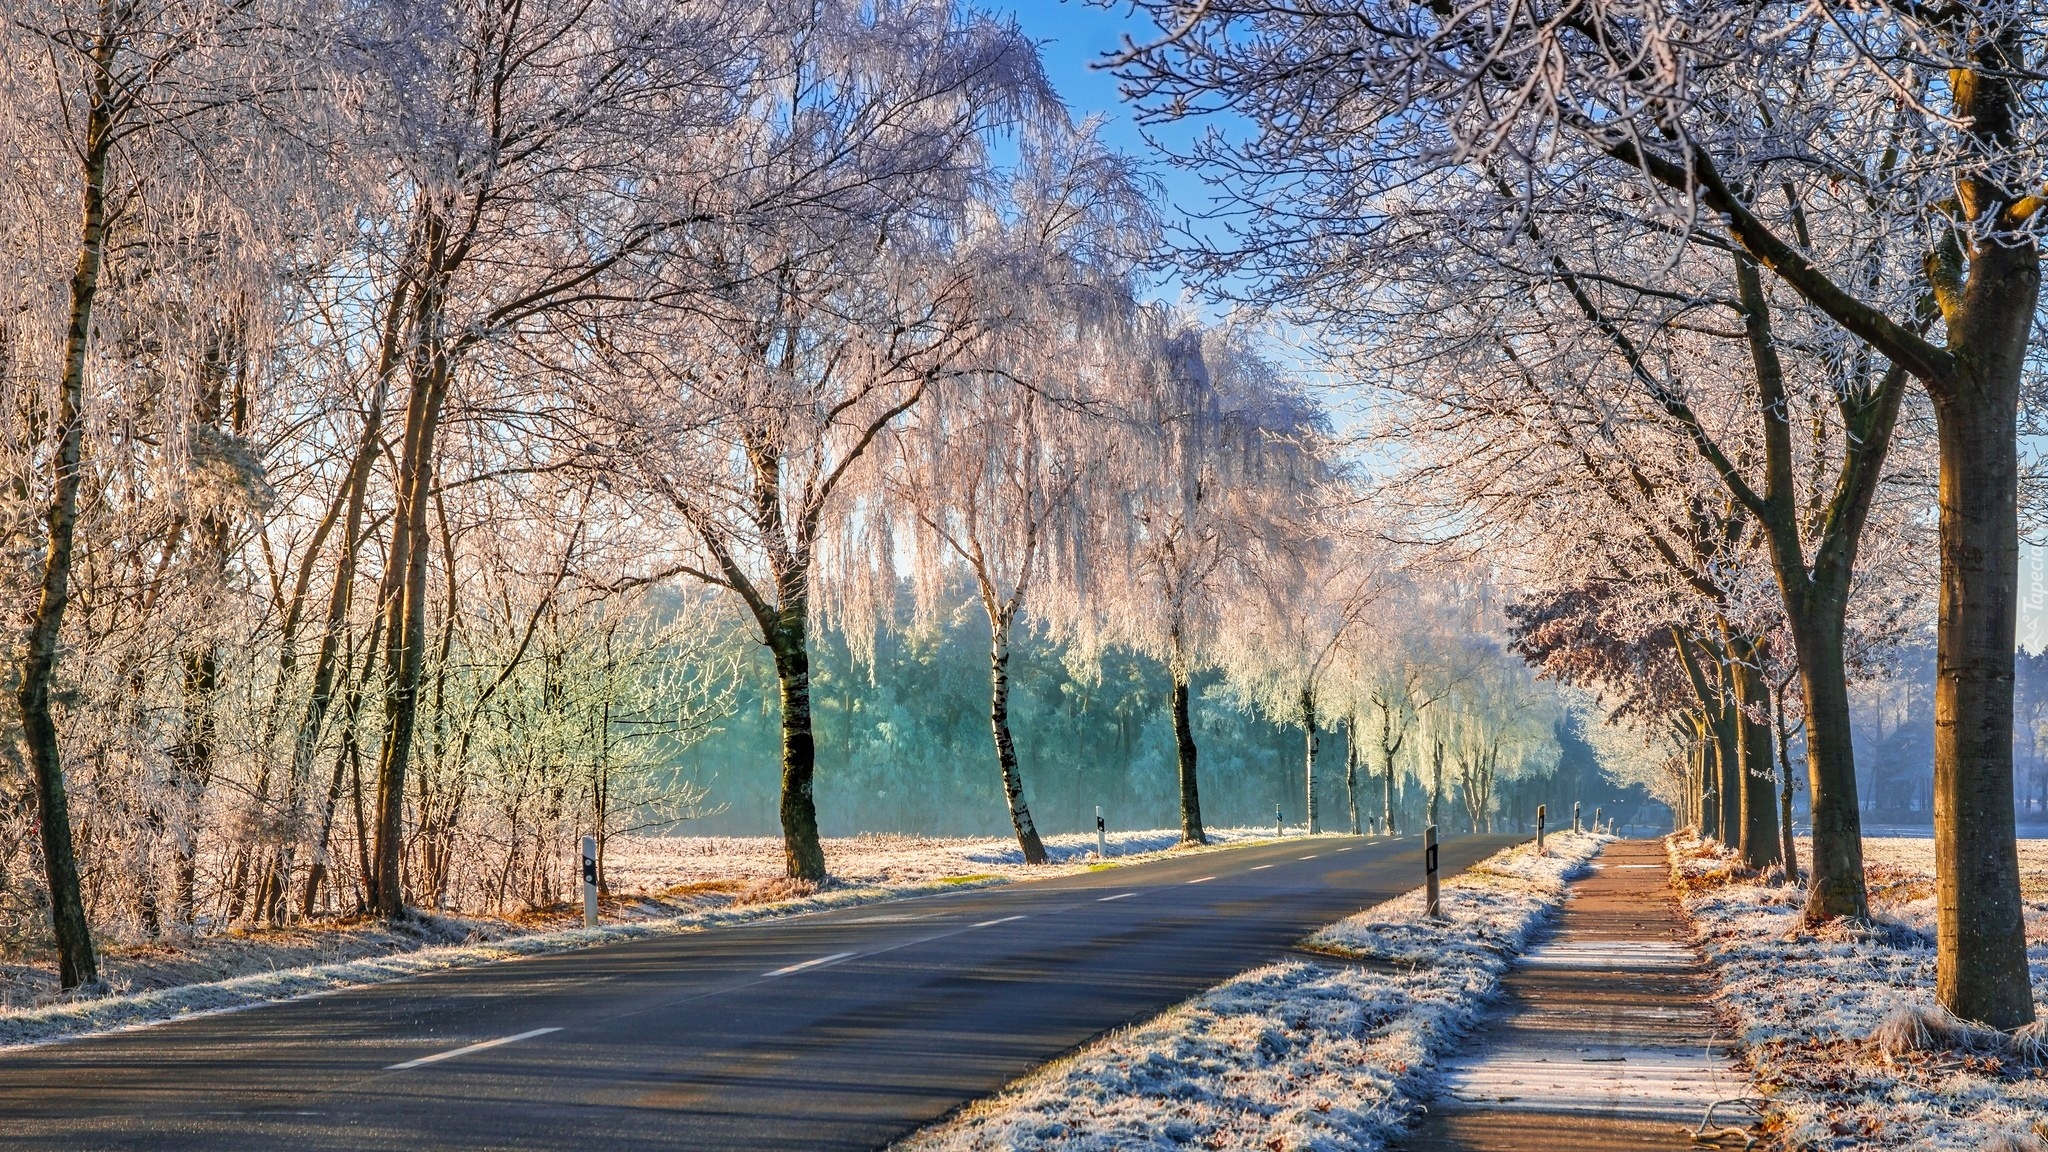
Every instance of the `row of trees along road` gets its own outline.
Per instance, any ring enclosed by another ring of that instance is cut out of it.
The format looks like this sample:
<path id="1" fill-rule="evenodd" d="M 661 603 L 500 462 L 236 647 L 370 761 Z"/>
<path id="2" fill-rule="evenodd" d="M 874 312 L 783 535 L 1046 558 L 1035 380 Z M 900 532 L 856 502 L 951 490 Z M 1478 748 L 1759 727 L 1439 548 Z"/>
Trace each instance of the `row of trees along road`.
<path id="1" fill-rule="evenodd" d="M 1161 233 L 1148 181 L 1060 108 L 1032 45 L 1009 23 L 943 0 L 299 4 L 272 0 L 23 0 L 0 29 L 0 377 L 0 498 L 12 710 L 0 750 L 0 935 L 8 948 L 53 949 L 64 988 L 97 983 L 96 931 L 143 939 L 328 916 L 547 905 L 564 894 L 566 845 L 700 816 L 720 802 L 675 768 L 743 699 L 746 638 L 773 663 L 781 827 L 791 879 L 821 881 L 811 660 L 821 628 L 868 652 L 884 630 L 927 628 L 957 605 L 962 580 L 988 624 L 990 775 L 1027 859 L 1043 858 L 1008 704 L 1014 652 L 1052 647 L 1083 685 L 1111 658 L 1164 666 L 1184 838 L 1204 840 L 1196 735 L 1206 687 L 1304 728 L 1309 798 L 1325 732 L 1343 725 L 1349 822 L 1395 823 L 1397 778 L 1429 781 L 1430 808 L 1460 796 L 1474 828 L 1494 819 L 1497 783 L 1549 770 L 1558 710 L 1494 642 L 1477 577 L 1404 574 L 1321 402 L 1260 353 L 1255 330 L 1142 303 L 1142 280 Z"/>
<path id="2" fill-rule="evenodd" d="M 1447 468 L 1480 511 L 1531 511 L 1584 545 L 1577 570 L 1531 620 L 1538 644 L 1588 677 L 1616 676 L 1632 661 L 1679 665 L 1633 691 L 1701 753 L 1690 789 L 1703 829 L 1770 860 L 1770 714 L 1793 712 L 1803 726 L 1814 830 L 1807 921 L 1867 915 L 1845 674 L 1889 614 L 1859 554 L 1898 564 L 1877 495 L 1888 483 L 1936 481 L 1938 541 L 1899 540 L 1939 563 L 1935 816 L 1940 1001 L 1963 1017 L 2011 1029 L 2032 1019 L 2015 842 L 2012 745 L 2019 418 L 2037 312 L 2047 159 L 2039 130 L 2038 11 L 2026 5 L 1881 3 L 1850 10 L 1782 2 L 1655 12 L 1629 0 L 1526 4 L 1376 2 L 1337 8 L 1216 0 L 1195 7 L 1145 0 L 1164 33 L 1121 57 L 1127 88 L 1161 120 L 1229 112 L 1185 157 L 1211 167 L 1242 213 L 1208 257 L 1264 301 L 1319 324 L 1368 371 L 1385 372 L 1428 433 L 1479 441 L 1484 459 Z M 1615 652 L 1566 655 L 1567 620 L 1623 624 Z"/>

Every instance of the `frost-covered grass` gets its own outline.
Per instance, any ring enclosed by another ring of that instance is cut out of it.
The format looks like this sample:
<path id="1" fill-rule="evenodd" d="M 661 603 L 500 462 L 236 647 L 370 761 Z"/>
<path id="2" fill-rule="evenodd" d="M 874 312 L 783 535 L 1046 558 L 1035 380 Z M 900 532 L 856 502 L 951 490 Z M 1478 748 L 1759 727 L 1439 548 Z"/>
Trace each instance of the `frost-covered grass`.
<path id="1" fill-rule="evenodd" d="M 2014 1149 L 2048 1149 L 2048 1067 L 2023 1057 L 2006 1038 L 1962 1028 L 1934 1006 L 1935 963 L 1932 842 L 1923 839 L 1872 839 L 1864 842 L 1874 925 L 1862 927 L 1838 925 L 1807 933 L 1798 928 L 1803 891 L 1761 882 L 1735 868 L 1728 856 L 1694 840 L 1672 840 L 1673 873 L 1699 944 L 1720 975 L 1720 1001 L 1736 1025 L 1757 1084 L 1774 1104 L 1768 1127 L 1790 1149 L 1990 1150 L 2002 1138 Z M 2022 842 L 2031 973 L 2037 1005 L 2048 1012 L 2048 841 Z"/>
<path id="2" fill-rule="evenodd" d="M 1085 870 L 1094 863 L 1095 836 L 1090 833 L 1052 836 L 1044 841 L 1052 863 L 1035 868 L 1025 865 L 1014 838 L 944 838 L 880 833 L 824 841 L 828 870 L 837 881 L 862 885 L 937 881 L 964 875 L 988 874 L 1011 879 L 1065 874 Z M 608 879 L 627 890 L 657 892 L 670 885 L 766 881 L 784 874 L 783 842 L 777 837 L 635 837 L 614 839 L 607 852 Z M 1109 856 L 1116 863 L 1133 863 L 1175 848 L 1181 838 L 1177 830 L 1158 829 L 1111 832 L 1108 837 Z M 1274 838 L 1274 828 L 1207 829 L 1211 846 L 1230 846 Z"/>
<path id="3" fill-rule="evenodd" d="M 607 850 L 611 888 L 598 929 L 582 929 L 580 904 L 564 904 L 503 917 L 426 915 L 394 926 L 368 921 L 222 933 L 154 944 L 105 947 L 101 970 L 113 994 L 84 1000 L 58 998 L 45 965 L 0 964 L 0 1049 L 245 1007 L 456 968 L 631 939 L 1087 870 L 1095 864 L 1093 835 L 1057 837 L 1047 843 L 1055 864 L 1027 867 L 1013 841 L 867 835 L 824 842 L 832 884 L 816 892 L 786 884 L 779 838 L 618 838 Z M 1177 850 L 1178 831 L 1133 831 L 1110 837 L 1110 865 L 1138 863 Z M 1271 829 L 1211 830 L 1212 848 L 1271 838 Z"/>
<path id="4" fill-rule="evenodd" d="M 1281 1150 L 1382 1148 L 1428 1095 L 1438 1056 L 1471 1025 L 1513 958 L 1561 901 L 1565 884 L 1609 837 L 1565 834 L 1551 837 L 1544 858 L 1525 846 L 1499 853 L 1443 885 L 1446 922 L 1427 922 L 1419 889 L 1312 934 L 1305 946 L 1330 955 L 1329 962 L 1287 962 L 1249 971 L 1139 1025 L 1111 1034 L 897 1145 L 898 1152 L 1122 1150 L 1194 1147 Z"/>

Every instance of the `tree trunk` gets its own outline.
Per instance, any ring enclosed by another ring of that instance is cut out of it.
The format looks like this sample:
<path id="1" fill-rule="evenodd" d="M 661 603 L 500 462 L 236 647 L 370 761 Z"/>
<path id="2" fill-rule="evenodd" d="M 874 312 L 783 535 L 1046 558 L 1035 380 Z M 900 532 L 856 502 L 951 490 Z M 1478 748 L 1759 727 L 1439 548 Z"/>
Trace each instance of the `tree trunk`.
<path id="1" fill-rule="evenodd" d="M 1182 635 L 1177 626 L 1170 633 L 1169 671 L 1171 679 L 1170 708 L 1175 741 L 1183 843 L 1206 844 L 1207 840 L 1201 813 L 1197 769 L 1197 748 L 1190 717 L 1189 680 Z"/>
<path id="2" fill-rule="evenodd" d="M 1739 850 L 1742 838 L 1743 820 L 1742 727 L 1725 661 L 1722 668 L 1722 698 L 1714 708 L 1714 725 L 1717 769 L 1715 779 L 1716 822 L 1723 846 Z"/>
<path id="3" fill-rule="evenodd" d="M 1695 731 L 1691 751 L 1691 778 L 1689 782 L 1689 794 L 1692 810 L 1690 814 L 1695 835 L 1703 840 L 1716 838 L 1713 817 L 1715 811 L 1711 803 L 1714 758 L 1710 727 L 1703 713 L 1696 713 L 1692 720 Z"/>
<path id="4" fill-rule="evenodd" d="M 1427 805 L 1427 825 L 1440 827 L 1439 818 L 1440 801 L 1443 787 L 1442 773 L 1444 749 L 1442 742 L 1438 741 L 1434 745 L 1432 783 Z"/>
<path id="5" fill-rule="evenodd" d="M 83 210 L 78 261 L 70 285 L 70 302 L 55 429 L 58 439 L 52 463 L 53 494 L 46 518 L 47 539 L 39 596 L 29 624 L 19 671 L 16 699 L 37 797 L 39 825 L 61 989 L 98 985 L 97 961 L 83 902 L 51 697 L 63 620 L 68 603 L 83 455 L 83 380 L 106 237 L 105 183 L 114 127 L 111 116 L 111 64 L 117 41 L 103 29 L 93 49 L 97 67 L 85 123 Z"/>
<path id="6" fill-rule="evenodd" d="M 787 596 L 769 641 L 779 679 L 781 710 L 781 774 L 780 819 L 785 845 L 786 875 L 792 879 L 815 883 L 825 880 L 826 868 L 814 801 L 815 745 L 810 696 L 810 665 L 807 642 L 808 616 L 805 597 Z"/>
<path id="7" fill-rule="evenodd" d="M 1770 711 L 1757 648 L 1746 639 L 1732 635 L 1727 639 L 1729 683 L 1732 695 L 1739 705 L 1734 719 L 1738 728 L 1738 751 L 1741 822 L 1740 848 L 1745 866 L 1761 871 L 1781 859 L 1772 739 L 1766 718 Z"/>
<path id="8" fill-rule="evenodd" d="M 446 395 L 448 365 L 438 352 L 428 351 L 414 369 L 407 411 L 398 503 L 393 516 L 393 538 L 387 561 L 400 580 L 384 607 L 385 731 L 378 761 L 373 871 L 368 880 L 372 911 L 386 919 L 401 917 L 406 909 L 400 869 L 404 846 L 405 789 L 418 713 L 418 697 L 425 653 L 428 606 L 427 580 L 429 556 L 427 514 L 433 492 L 436 440 Z M 433 322 L 433 305 L 423 303 L 416 339 L 427 342 Z"/>
<path id="9" fill-rule="evenodd" d="M 1356 715 L 1354 711 L 1347 714 L 1345 721 L 1346 758 L 1345 763 L 1345 786 L 1350 828 L 1350 833 L 1355 836 L 1362 834 L 1357 795 L 1357 768 L 1358 764 Z"/>
<path id="10" fill-rule="evenodd" d="M 1026 804 L 1016 752 L 1008 719 L 1009 678 L 1007 668 L 1010 657 L 1009 634 L 1011 621 L 992 619 L 990 717 L 1003 790 L 1015 833 L 1026 864 L 1042 864 L 1047 862 L 1047 855 Z"/>
<path id="11" fill-rule="evenodd" d="M 1951 332 L 1962 382 L 1935 395 L 1940 461 L 1939 514 L 1942 557 L 1935 728 L 1935 828 L 1937 871 L 1937 999 L 1961 1018 L 2009 1029 L 2034 1020 L 2016 844 L 2012 747 L 2015 620 L 2018 559 L 2016 418 L 2019 380 L 2039 282 L 2038 255 L 2031 250 L 1979 249 L 1968 285 L 1962 332 Z"/>
<path id="12" fill-rule="evenodd" d="M 203 644 L 184 654 L 183 699 L 185 729 L 170 758 L 178 773 L 178 786 L 184 802 L 184 829 L 177 846 L 176 875 L 176 917 L 181 925 L 190 929 L 196 920 L 195 898 L 200 810 L 211 778 L 214 761 L 215 724 L 213 718 L 213 699 L 218 690 L 218 659 L 213 645 Z M 245 870 L 231 885 L 224 917 L 231 922 L 241 909 L 241 884 L 247 883 Z"/>
<path id="13" fill-rule="evenodd" d="M 317 909 L 321 887 L 330 872 L 330 846 L 334 819 L 343 789 L 345 773 L 354 755 L 356 725 L 359 719 L 365 687 L 373 674 L 378 638 L 373 630 L 363 648 L 365 664 L 359 673 L 352 673 L 346 665 L 354 663 L 353 643 L 345 658 L 346 663 L 338 673 L 345 684 L 340 722 L 342 734 L 328 788 L 316 818 L 310 864 L 300 902 L 302 916 L 311 917 Z"/>
<path id="14" fill-rule="evenodd" d="M 1317 754 L 1319 750 L 1319 733 L 1313 689 L 1304 688 L 1300 695 L 1300 712 L 1305 738 L 1305 831 L 1312 835 L 1317 831 L 1318 809 L 1315 782 L 1315 767 Z"/>
<path id="15" fill-rule="evenodd" d="M 1190 720 L 1189 684 L 1185 673 L 1177 668 L 1171 672 L 1170 706 L 1175 743 L 1183 843 L 1206 844 L 1207 840 L 1201 812 L 1197 768 L 1198 751 Z"/>
<path id="16" fill-rule="evenodd" d="M 1396 835 L 1394 795 L 1394 772 L 1393 753 L 1383 751 L 1382 798 L 1382 816 L 1384 833 L 1389 836 Z"/>
<path id="17" fill-rule="evenodd" d="M 1799 867 L 1794 824 L 1794 779 L 1789 759 L 1789 733 L 1785 730 L 1782 685 L 1780 692 L 1773 694 L 1774 716 L 1773 725 L 1779 773 L 1779 789 L 1781 850 L 1786 885 L 1797 885 L 1799 881 Z"/>

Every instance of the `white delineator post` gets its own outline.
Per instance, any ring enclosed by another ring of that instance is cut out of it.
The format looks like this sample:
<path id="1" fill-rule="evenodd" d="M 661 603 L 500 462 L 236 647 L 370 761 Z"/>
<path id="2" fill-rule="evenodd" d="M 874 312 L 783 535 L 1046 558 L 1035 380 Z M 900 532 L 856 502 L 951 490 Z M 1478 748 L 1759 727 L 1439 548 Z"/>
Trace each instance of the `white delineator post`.
<path id="1" fill-rule="evenodd" d="M 1095 812 L 1097 839 L 1097 861 L 1106 860 L 1106 825 L 1101 805 L 1096 805 Z"/>
<path id="2" fill-rule="evenodd" d="M 1580 802 L 1575 801 L 1573 809 L 1573 832 L 1576 834 L 1581 832 L 1581 806 Z"/>
<path id="3" fill-rule="evenodd" d="M 595 836 L 585 835 L 581 842 L 584 918 L 585 926 L 593 928 L 598 925 L 598 898 L 596 848 Z"/>
<path id="4" fill-rule="evenodd" d="M 1596 807 L 1595 815 L 1592 828 L 1596 835 L 1602 831 L 1602 818 L 1603 808 Z"/>
<path id="5" fill-rule="evenodd" d="M 1540 856 L 1544 854 L 1544 844 L 1546 813 L 1546 805 L 1539 804 L 1536 815 L 1536 854 Z"/>
<path id="6" fill-rule="evenodd" d="M 1440 900 L 1438 861 L 1438 838 L 1437 827 L 1433 824 L 1426 827 L 1424 835 L 1424 856 L 1426 879 L 1426 915 L 1433 920 L 1442 919 Z"/>
<path id="7" fill-rule="evenodd" d="M 1276 837 L 1284 838 L 1284 824 L 1281 806 L 1276 802 L 1275 812 L 1276 828 Z"/>

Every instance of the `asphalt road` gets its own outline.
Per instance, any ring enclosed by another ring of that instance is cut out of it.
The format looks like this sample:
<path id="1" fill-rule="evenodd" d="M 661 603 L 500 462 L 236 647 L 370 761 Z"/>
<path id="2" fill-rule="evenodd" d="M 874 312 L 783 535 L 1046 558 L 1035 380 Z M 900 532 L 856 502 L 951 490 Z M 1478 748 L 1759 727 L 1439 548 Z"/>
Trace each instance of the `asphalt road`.
<path id="1" fill-rule="evenodd" d="M 655 1149 L 867 1149 L 881 1146 L 1066 1050 L 1248 968 L 1281 957 L 1304 932 L 1414 887 L 1421 881 L 1420 839 L 1319 838 L 1232 849 L 1079 875 L 875 905 L 497 964 L 0 1055 L 0 1149 Z M 1451 838 L 1439 850 L 1447 875 L 1519 838 Z"/>

